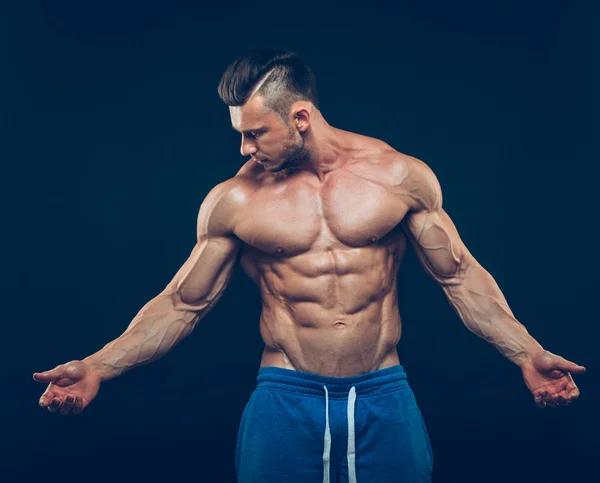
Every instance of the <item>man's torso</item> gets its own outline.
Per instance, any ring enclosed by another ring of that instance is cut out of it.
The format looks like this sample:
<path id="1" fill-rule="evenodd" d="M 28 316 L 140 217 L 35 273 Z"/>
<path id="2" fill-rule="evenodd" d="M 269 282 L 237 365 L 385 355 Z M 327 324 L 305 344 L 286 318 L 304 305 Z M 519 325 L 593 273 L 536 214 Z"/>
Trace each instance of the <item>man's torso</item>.
<path id="1" fill-rule="evenodd" d="M 409 173 L 407 158 L 380 141 L 346 132 L 345 137 L 353 146 L 340 155 L 340 164 L 321 178 L 305 170 L 280 179 L 250 162 L 235 176 L 246 199 L 234 215 L 232 231 L 244 243 L 240 261 L 244 270 L 260 289 L 263 302 L 260 330 L 265 346 L 260 367 L 273 366 L 331 376 L 343 377 L 370 372 L 399 364 L 396 348 L 401 332 L 396 290 L 396 275 L 406 248 L 406 238 L 400 223 L 409 211 L 411 190 L 407 181 Z"/>

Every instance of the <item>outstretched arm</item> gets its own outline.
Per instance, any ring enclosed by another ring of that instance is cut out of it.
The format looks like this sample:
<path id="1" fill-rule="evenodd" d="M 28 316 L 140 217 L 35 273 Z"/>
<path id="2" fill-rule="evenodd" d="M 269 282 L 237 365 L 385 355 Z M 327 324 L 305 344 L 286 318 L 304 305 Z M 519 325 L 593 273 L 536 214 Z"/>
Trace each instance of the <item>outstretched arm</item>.
<path id="1" fill-rule="evenodd" d="M 467 328 L 496 347 L 502 354 L 522 369 L 525 381 L 540 407 L 547 400 L 547 405 L 567 404 L 577 397 L 579 393 L 569 374 L 583 372 L 584 368 L 548 352 L 535 340 L 515 317 L 493 277 L 475 260 L 462 241 L 451 219 L 442 207 L 442 193 L 437 179 L 429 167 L 419 160 L 411 158 L 407 161 L 408 175 L 403 182 L 410 209 L 402 223 L 405 232 L 423 267 L 441 286 L 451 304 Z"/>
<path id="2" fill-rule="evenodd" d="M 197 227 L 197 242 L 188 259 L 163 291 L 147 303 L 139 312 L 122 335 L 82 361 L 71 361 L 46 372 L 34 374 L 34 380 L 50 384 L 40 399 L 40 406 L 47 407 L 52 413 L 60 410 L 61 414 L 68 414 L 71 409 L 76 413 L 81 412 L 96 395 L 101 382 L 115 377 L 133 368 L 156 360 L 164 355 L 188 335 L 221 297 L 230 278 L 241 243 L 231 232 L 230 225 L 236 203 L 240 202 L 240 196 L 230 197 L 231 184 L 226 181 L 217 186 L 207 195 L 199 211 Z"/>
<path id="3" fill-rule="evenodd" d="M 103 380 L 111 379 L 133 368 L 156 360 L 165 354 L 192 332 L 197 323 L 205 316 L 221 297 L 229 281 L 240 245 L 239 241 L 232 234 L 228 226 L 232 208 L 228 203 L 228 183 L 223 183 L 212 189 L 202 204 L 198 215 L 197 232 L 197 242 L 189 257 L 165 289 L 142 308 L 121 336 L 108 344 L 103 349 L 83 360 L 99 372 Z"/>

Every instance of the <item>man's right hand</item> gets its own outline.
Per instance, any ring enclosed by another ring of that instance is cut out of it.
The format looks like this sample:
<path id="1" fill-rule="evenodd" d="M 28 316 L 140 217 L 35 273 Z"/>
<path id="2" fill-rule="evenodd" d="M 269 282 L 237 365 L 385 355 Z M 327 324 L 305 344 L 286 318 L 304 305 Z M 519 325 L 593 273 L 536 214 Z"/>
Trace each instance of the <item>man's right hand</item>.
<path id="1" fill-rule="evenodd" d="M 49 382 L 48 387 L 39 400 L 40 407 L 47 407 L 50 412 L 56 412 L 60 410 L 61 414 L 66 415 L 72 410 L 73 414 L 77 414 L 87 407 L 97 394 L 101 381 L 100 375 L 87 364 L 82 361 L 76 360 L 58 366 L 50 371 L 32 374 L 35 381 L 45 383 Z"/>

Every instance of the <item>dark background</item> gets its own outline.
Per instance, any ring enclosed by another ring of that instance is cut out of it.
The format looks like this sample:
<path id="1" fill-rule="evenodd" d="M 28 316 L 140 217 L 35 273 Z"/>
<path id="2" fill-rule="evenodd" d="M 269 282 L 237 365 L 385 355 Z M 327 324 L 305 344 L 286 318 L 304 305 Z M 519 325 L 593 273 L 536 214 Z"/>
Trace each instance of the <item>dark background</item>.
<path id="1" fill-rule="evenodd" d="M 572 407 L 537 409 L 517 367 L 467 330 L 410 252 L 398 281 L 404 332 L 398 350 L 428 427 L 434 451 L 435 482 L 588 482 L 597 479 L 600 388 L 597 370 L 599 240 L 597 227 L 599 10 L 597 2 L 398 2 L 393 9 L 371 1 L 366 8 L 326 4 L 245 3 L 213 8 L 182 2 L 23 2 L 1 5 L 1 93 L 4 324 L 0 432 L 2 481 L 184 481 L 233 482 L 235 445 L 240 416 L 253 388 L 263 346 L 258 331 L 259 293 L 238 267 L 222 300 L 183 343 L 161 360 L 104 384 L 95 402 L 80 415 L 65 417 L 40 409 L 36 403 L 45 386 L 31 380 L 32 373 L 87 356 L 121 334 L 140 308 L 163 289 L 194 247 L 196 212 L 212 186 L 234 175 L 245 159 L 239 155 L 239 136 L 231 130 L 228 111 L 215 91 L 222 72 L 235 57 L 256 46 L 285 47 L 300 53 L 317 75 L 323 115 L 333 126 L 383 139 L 399 150 L 428 162 L 442 183 L 445 207 L 472 253 L 496 279 L 517 318 L 545 348 L 587 367 L 589 373 L 575 377 L 583 395 Z"/>

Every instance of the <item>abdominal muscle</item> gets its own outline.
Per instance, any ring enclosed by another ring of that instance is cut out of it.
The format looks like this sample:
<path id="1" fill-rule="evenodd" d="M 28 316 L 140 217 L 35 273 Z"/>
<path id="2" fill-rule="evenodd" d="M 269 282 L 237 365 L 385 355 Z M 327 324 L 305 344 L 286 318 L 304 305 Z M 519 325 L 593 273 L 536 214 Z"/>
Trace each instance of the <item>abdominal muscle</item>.
<path id="1" fill-rule="evenodd" d="M 261 317 L 261 334 L 265 344 L 260 367 L 271 366 L 335 377 L 347 377 L 371 372 L 400 364 L 396 349 L 401 330 L 399 317 L 379 317 L 372 318 L 366 313 L 355 314 L 333 322 L 325 321 L 312 327 L 301 327 L 281 311 L 273 311 L 281 314 L 277 319 L 266 316 Z M 270 335 L 274 332 L 280 333 L 277 343 Z"/>
<path id="2" fill-rule="evenodd" d="M 253 272 L 260 287 L 263 301 L 263 309 L 260 320 L 260 333 L 265 344 L 260 367 L 271 366 L 335 377 L 347 377 L 371 372 L 400 364 L 396 349 L 401 333 L 401 324 L 397 303 L 396 283 L 397 259 L 388 248 L 371 246 L 352 251 L 352 255 L 346 254 L 346 269 L 340 273 L 340 266 L 330 265 L 322 261 L 336 258 L 331 254 L 305 254 L 290 260 L 242 260 L 247 272 Z"/>

